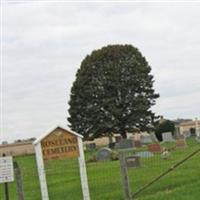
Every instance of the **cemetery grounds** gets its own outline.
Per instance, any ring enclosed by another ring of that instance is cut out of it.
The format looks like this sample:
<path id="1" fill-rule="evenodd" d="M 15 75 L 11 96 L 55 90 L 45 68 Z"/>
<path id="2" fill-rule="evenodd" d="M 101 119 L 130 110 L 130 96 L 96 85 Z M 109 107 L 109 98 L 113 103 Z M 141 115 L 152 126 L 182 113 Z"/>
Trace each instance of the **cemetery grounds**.
<path id="1" fill-rule="evenodd" d="M 142 200 L 196 200 L 200 199 L 200 153 L 199 153 L 173 171 L 138 195 L 133 199 Z M 85 151 L 87 169 L 91 200 L 124 200 L 121 179 L 120 164 L 118 160 L 101 162 L 96 162 L 92 161 L 96 154 L 95 150 Z M 79 168 L 77 159 L 71 159 L 67 160 L 48 161 L 45 166 L 50 200 L 82 200 L 82 194 L 79 173 Z M 200 147 L 200 144 L 195 141 L 195 139 L 187 139 L 188 148 L 182 149 L 175 149 L 171 151 L 169 159 L 165 159 L 161 158 L 160 153 L 155 153 L 153 157 L 145 158 L 141 159 L 141 168 L 129 168 L 128 172 L 131 191 L 134 192 L 157 176 L 162 173 Z M 41 200 L 39 183 L 35 157 L 34 155 L 15 157 L 14 159 L 20 167 L 22 176 L 25 200 Z M 10 200 L 17 200 L 16 183 L 9 183 Z M 0 191 L 0 199 L 4 199 L 3 188 L 3 184 L 1 184 Z M 163 146 L 173 149 L 174 143 L 164 143 Z M 148 147 L 142 147 L 140 148 L 133 151 L 146 151 Z"/>

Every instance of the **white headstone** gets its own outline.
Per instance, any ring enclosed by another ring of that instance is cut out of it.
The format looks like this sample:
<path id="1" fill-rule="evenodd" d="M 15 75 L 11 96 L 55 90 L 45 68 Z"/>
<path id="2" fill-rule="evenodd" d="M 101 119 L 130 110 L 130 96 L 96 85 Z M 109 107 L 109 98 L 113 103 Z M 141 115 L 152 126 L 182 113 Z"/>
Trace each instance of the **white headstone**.
<path id="1" fill-rule="evenodd" d="M 173 136 L 172 138 L 172 133 L 170 132 L 164 132 L 163 134 L 162 132 L 162 137 L 164 142 L 170 142 L 174 141 Z"/>
<path id="2" fill-rule="evenodd" d="M 191 137 L 191 134 L 189 130 L 185 130 L 187 131 L 183 131 L 183 134 L 185 138 L 187 138 Z"/>
<path id="3" fill-rule="evenodd" d="M 148 134 L 143 135 L 142 133 L 141 138 L 141 143 L 143 144 L 147 144 L 152 143 L 152 140 L 150 135 Z"/>
<path id="4" fill-rule="evenodd" d="M 200 137 L 200 130 L 198 122 L 198 118 L 195 119 L 195 123 L 196 135 L 198 137 Z"/>
<path id="5" fill-rule="evenodd" d="M 158 140 L 154 132 L 152 132 L 150 133 L 151 139 L 153 142 L 158 142 Z"/>
<path id="6" fill-rule="evenodd" d="M 155 155 L 151 152 L 147 151 L 140 151 L 142 152 L 137 152 L 136 155 L 142 158 L 147 158 L 152 157 Z"/>
<path id="7" fill-rule="evenodd" d="M 133 135 L 133 140 L 136 141 L 140 141 L 141 139 L 141 134 L 136 133 L 136 134 Z"/>

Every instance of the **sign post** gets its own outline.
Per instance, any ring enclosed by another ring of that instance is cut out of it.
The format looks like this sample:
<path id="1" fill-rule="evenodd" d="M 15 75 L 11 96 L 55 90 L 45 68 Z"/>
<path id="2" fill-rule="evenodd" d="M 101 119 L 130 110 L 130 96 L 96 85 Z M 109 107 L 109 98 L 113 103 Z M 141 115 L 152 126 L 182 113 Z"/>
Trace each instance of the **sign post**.
<path id="1" fill-rule="evenodd" d="M 84 155 L 82 139 L 82 136 L 78 134 L 68 130 L 67 129 L 60 126 L 56 126 L 58 127 L 55 127 L 39 138 L 34 142 L 36 157 L 38 172 L 39 176 L 42 199 L 43 200 L 49 200 L 47 183 L 46 181 L 46 177 L 44 164 L 44 160 L 60 159 L 64 159 L 69 158 L 78 157 L 79 163 L 81 183 L 83 195 L 83 199 L 86 200 L 90 200 L 90 197 L 88 184 L 86 168 Z"/>
<path id="2" fill-rule="evenodd" d="M 86 168 L 84 154 L 83 145 L 82 138 L 79 137 L 78 140 L 79 149 L 80 153 L 79 159 L 79 163 L 81 183 L 83 194 L 83 199 L 86 200 L 90 200 L 90 197 L 88 185 L 87 173 Z"/>
<path id="3" fill-rule="evenodd" d="M 42 198 L 42 200 L 49 200 L 47 185 L 45 172 L 43 158 L 41 146 L 41 143 L 37 143 L 35 146 L 36 159 L 38 171 L 39 176 L 40 186 Z"/>
<path id="4" fill-rule="evenodd" d="M 17 188 L 18 200 L 24 200 L 23 184 L 22 182 L 21 171 L 17 162 L 15 160 L 14 163 L 14 171 L 16 182 Z"/>

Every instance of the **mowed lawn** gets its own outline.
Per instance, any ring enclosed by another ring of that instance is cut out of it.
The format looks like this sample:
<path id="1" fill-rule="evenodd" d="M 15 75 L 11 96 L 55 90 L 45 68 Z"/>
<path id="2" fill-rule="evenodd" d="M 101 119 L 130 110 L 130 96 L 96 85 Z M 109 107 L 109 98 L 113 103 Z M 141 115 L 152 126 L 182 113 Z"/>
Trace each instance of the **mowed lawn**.
<path id="1" fill-rule="evenodd" d="M 135 199 L 140 200 L 196 200 L 200 199 L 200 152 L 185 163 L 169 174 L 135 197 Z M 77 159 L 69 159 L 71 160 L 53 161 L 44 164 L 47 176 L 48 187 L 50 200 L 81 200 L 82 196 L 79 173 L 78 163 Z M 111 161 L 109 162 L 87 162 L 87 167 L 90 191 L 91 195 L 91 200 L 123 200 L 123 192 L 121 184 L 120 168 L 119 161 Z M 130 187 L 133 193 L 141 187 L 185 157 L 200 147 L 200 145 L 194 140 L 187 140 L 188 146 L 186 149 L 178 149 L 172 150 L 169 159 L 165 160 L 161 158 L 160 154 L 155 154 L 153 157 L 141 159 L 141 167 L 136 169 L 131 167 L 128 171 L 129 175 Z M 23 156 L 14 158 L 18 163 L 21 169 L 25 196 L 25 200 L 41 200 L 39 183 L 35 159 L 35 156 Z M 17 200 L 16 187 L 16 183 L 9 183 L 10 200 Z M 88 160 L 95 155 L 95 152 L 86 152 L 86 160 Z M 4 184 L 1 184 L 0 199 L 4 199 L 3 188 Z M 162 144 L 173 148 L 174 144 Z M 141 151 L 146 150 L 144 146 L 143 148 L 136 151 Z"/>

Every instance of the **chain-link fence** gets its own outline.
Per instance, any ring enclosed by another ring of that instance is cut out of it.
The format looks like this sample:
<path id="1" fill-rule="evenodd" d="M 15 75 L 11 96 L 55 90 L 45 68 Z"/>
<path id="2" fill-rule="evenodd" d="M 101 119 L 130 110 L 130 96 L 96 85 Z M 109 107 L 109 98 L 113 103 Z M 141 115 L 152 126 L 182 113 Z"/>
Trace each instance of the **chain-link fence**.
<path id="1" fill-rule="evenodd" d="M 176 189 L 180 189 L 181 191 L 177 199 L 195 199 L 195 197 L 192 197 L 190 193 L 187 194 L 190 195 L 186 198 L 185 191 L 189 192 L 191 188 L 186 188 L 192 183 L 196 184 L 200 187 L 200 145 L 193 139 L 187 139 L 187 146 L 178 149 L 175 142 L 168 142 L 159 144 L 161 148 L 159 152 L 153 152 L 148 151 L 148 145 L 144 147 L 134 150 L 123 151 L 122 153 L 126 160 L 126 164 L 128 180 L 128 190 L 129 194 L 126 199 L 168 199 L 175 199 L 169 194 L 177 195 Z M 200 196 L 200 190 L 197 190 L 195 195 L 198 193 Z M 182 191 L 185 186 L 185 190 Z"/>
<path id="2" fill-rule="evenodd" d="M 192 197 L 187 199 L 197 200 L 199 196 L 195 199 L 195 195 L 199 195 L 200 195 L 200 152 L 190 158 L 185 162 L 158 181 L 154 182 L 151 186 L 134 196 L 134 194 L 157 177 L 185 158 L 193 152 L 200 148 L 200 145 L 193 139 L 187 139 L 187 148 L 177 148 L 175 143 L 161 143 L 162 151 L 158 152 L 150 152 L 147 144 L 142 147 L 125 151 L 125 157 L 129 159 L 126 160 L 129 185 L 129 189 L 131 194 L 131 199 L 135 198 L 139 200 L 148 199 L 176 199 L 171 197 L 178 196 L 177 199 L 182 199 L 188 195 L 194 195 Z M 85 152 L 88 180 L 91 200 L 125 200 L 121 166 L 119 160 L 117 159 L 119 151 L 115 150 L 115 159 L 111 159 L 110 161 L 96 161 L 95 156 L 98 150 L 88 151 Z M 49 200 L 79 200 L 83 199 L 82 196 L 78 159 L 74 158 L 75 159 L 57 160 L 49 161 L 45 163 L 45 167 L 49 196 Z M 24 200 L 41 200 L 41 196 L 37 168 L 34 154 L 30 156 L 15 157 L 14 160 L 17 161 L 21 171 L 24 195 Z M 10 200 L 18 200 L 16 181 L 8 184 L 9 190 Z M 4 200 L 4 184 L 1 184 L 0 199 Z M 168 153 L 165 156 L 163 149 L 167 149 Z M 196 190 L 191 194 L 191 193 L 191 191 Z"/>

